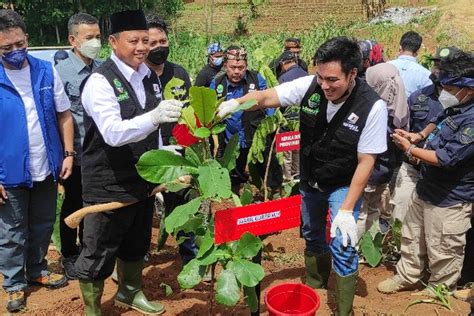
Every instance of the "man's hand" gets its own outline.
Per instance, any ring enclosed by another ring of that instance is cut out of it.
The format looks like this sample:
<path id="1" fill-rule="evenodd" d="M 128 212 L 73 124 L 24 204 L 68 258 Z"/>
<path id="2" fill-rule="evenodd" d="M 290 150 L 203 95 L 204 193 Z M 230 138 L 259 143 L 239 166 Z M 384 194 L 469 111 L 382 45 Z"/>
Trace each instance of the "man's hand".
<path id="1" fill-rule="evenodd" d="M 230 99 L 230 100 L 222 102 L 219 106 L 217 110 L 218 111 L 217 116 L 222 119 L 234 112 L 240 105 L 240 103 L 235 99 Z"/>
<path id="2" fill-rule="evenodd" d="M 407 138 L 411 135 L 402 134 L 398 132 L 392 134 L 393 141 L 397 147 L 401 149 L 404 152 L 406 152 L 412 143 L 411 142 L 409 138 Z M 406 133 L 409 134 L 413 134 L 411 133 Z"/>
<path id="3" fill-rule="evenodd" d="M 60 178 L 63 180 L 65 180 L 71 175 L 73 166 L 73 157 L 71 156 L 67 156 L 69 157 L 65 157 L 62 164 L 62 168 L 60 174 Z"/>
<path id="4" fill-rule="evenodd" d="M 163 123 L 170 123 L 177 122 L 181 115 L 181 111 L 183 106 L 183 102 L 176 100 L 165 100 L 160 102 L 158 106 L 153 110 L 149 112 L 152 120 L 153 125 L 157 126 Z"/>
<path id="5" fill-rule="evenodd" d="M 414 133 L 408 132 L 404 130 L 400 129 L 395 129 L 395 134 L 407 139 L 410 143 L 415 144 L 417 144 L 425 139 L 422 135 L 421 133 Z"/>
<path id="6" fill-rule="evenodd" d="M 338 213 L 334 219 L 330 231 L 330 237 L 335 239 L 337 230 L 338 228 L 342 236 L 343 242 L 343 246 L 346 247 L 348 246 L 348 237 L 350 238 L 351 246 L 355 247 L 358 240 L 357 233 L 357 225 L 353 216 L 352 211 L 339 210 Z"/>
<path id="7" fill-rule="evenodd" d="M 0 206 L 6 204 L 6 201 L 8 198 L 5 188 L 0 183 Z"/>

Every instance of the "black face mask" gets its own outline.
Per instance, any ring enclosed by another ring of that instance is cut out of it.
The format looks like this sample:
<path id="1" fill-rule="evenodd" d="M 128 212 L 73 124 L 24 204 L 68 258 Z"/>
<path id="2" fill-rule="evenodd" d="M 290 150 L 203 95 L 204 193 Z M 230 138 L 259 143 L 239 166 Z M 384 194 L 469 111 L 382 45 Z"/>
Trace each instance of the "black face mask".
<path id="1" fill-rule="evenodd" d="M 169 47 L 158 47 L 151 50 L 150 51 L 147 58 L 149 61 L 156 65 L 160 65 L 166 62 L 167 59 L 169 54 Z"/>

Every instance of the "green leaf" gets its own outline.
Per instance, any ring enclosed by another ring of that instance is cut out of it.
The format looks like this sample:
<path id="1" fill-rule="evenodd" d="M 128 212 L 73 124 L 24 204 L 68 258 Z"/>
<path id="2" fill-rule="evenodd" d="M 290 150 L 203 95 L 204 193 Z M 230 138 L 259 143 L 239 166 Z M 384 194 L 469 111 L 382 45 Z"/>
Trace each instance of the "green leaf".
<path id="1" fill-rule="evenodd" d="M 173 181 L 169 182 L 168 182 L 165 184 L 167 191 L 172 192 L 178 192 L 184 189 L 189 187 L 189 184 Z"/>
<path id="2" fill-rule="evenodd" d="M 392 233 L 395 244 L 398 250 L 402 249 L 401 248 L 401 235 L 402 223 L 397 217 L 391 225 L 392 227 Z"/>
<path id="3" fill-rule="evenodd" d="M 193 133 L 197 127 L 194 109 L 192 107 L 188 106 L 189 107 L 184 107 L 181 112 L 181 116 L 178 121 L 178 124 L 184 124 L 187 126 L 191 133 Z"/>
<path id="4" fill-rule="evenodd" d="M 240 288 L 237 282 L 236 277 L 233 271 L 227 270 L 223 270 L 217 278 L 216 287 L 216 301 L 221 304 L 228 306 L 235 306 L 240 299 Z"/>
<path id="5" fill-rule="evenodd" d="M 188 289 L 192 288 L 201 282 L 206 270 L 204 266 L 199 265 L 198 259 L 194 259 L 184 266 L 182 271 L 179 274 L 177 278 L 181 288 Z"/>
<path id="6" fill-rule="evenodd" d="M 251 204 L 251 203 L 253 200 L 253 195 L 252 190 L 249 184 L 247 183 L 244 185 L 244 189 L 240 197 L 240 200 L 242 205 L 246 205 Z"/>
<path id="7" fill-rule="evenodd" d="M 198 259 L 199 264 L 205 266 L 211 265 L 219 260 L 224 260 L 222 259 L 230 258 L 230 254 L 229 256 L 225 250 L 219 249 L 214 248 L 213 251 L 211 251 L 207 254 L 201 258 Z"/>
<path id="8" fill-rule="evenodd" d="M 254 287 L 264 278 L 265 274 L 262 266 L 244 259 L 236 259 L 231 261 L 227 264 L 227 270 L 233 271 L 238 281 L 243 285 L 249 287 Z"/>
<path id="9" fill-rule="evenodd" d="M 230 198 L 232 194 L 231 187 L 231 183 L 229 173 L 227 169 L 221 168 L 202 166 L 204 167 L 199 167 L 198 172 L 199 173 L 198 180 L 200 187 L 202 196 L 205 198 L 219 198 L 221 199 Z"/>
<path id="10" fill-rule="evenodd" d="M 258 299 L 256 294 L 255 287 L 248 287 L 244 286 L 243 289 L 244 295 L 244 299 L 245 303 L 249 306 L 250 311 L 253 313 L 257 312 L 259 307 L 258 303 Z"/>
<path id="11" fill-rule="evenodd" d="M 240 105 L 234 112 L 243 111 L 247 110 L 251 108 L 257 104 L 257 101 L 255 99 L 251 99 L 241 104 Z"/>
<path id="12" fill-rule="evenodd" d="M 233 193 L 232 195 L 232 199 L 236 207 L 238 207 L 243 206 L 239 197 L 238 195 L 237 197 L 237 195 Z"/>
<path id="13" fill-rule="evenodd" d="M 381 246 L 379 249 L 374 243 L 374 239 L 373 241 L 372 236 L 368 230 L 367 232 L 365 232 L 361 240 L 360 244 L 360 248 L 364 257 L 369 264 L 370 266 L 375 267 L 381 262 L 382 256 L 382 251 Z"/>
<path id="14" fill-rule="evenodd" d="M 160 221 L 160 227 L 157 245 L 157 249 L 158 251 L 162 250 L 165 245 L 169 235 L 166 231 L 165 226 L 165 217 L 166 216 L 162 215 Z"/>
<path id="15" fill-rule="evenodd" d="M 226 146 L 223 157 L 218 159 L 219 163 L 225 168 L 229 171 L 231 171 L 235 168 L 236 164 L 236 159 L 238 158 L 239 154 L 239 135 L 235 133 L 230 139 L 227 145 Z"/>
<path id="16" fill-rule="evenodd" d="M 217 95 L 215 91 L 211 89 L 203 87 L 198 87 L 194 86 L 189 89 L 190 99 L 190 105 L 194 110 L 199 120 L 203 126 L 207 126 L 213 120 L 215 113 L 217 105 Z"/>
<path id="17" fill-rule="evenodd" d="M 136 165 L 137 171 L 142 178 L 153 183 L 165 183 L 173 181 L 183 175 L 196 174 L 198 170 L 196 166 L 190 161 L 169 151 L 163 150 L 151 150 L 142 155 Z"/>
<path id="18" fill-rule="evenodd" d="M 176 207 L 171 213 L 171 214 L 166 217 L 165 221 L 166 231 L 170 233 L 174 232 L 176 228 L 183 226 L 190 218 L 193 215 L 198 211 L 203 200 L 202 196 L 194 199 L 183 205 Z"/>
<path id="19" fill-rule="evenodd" d="M 216 135 L 221 133 L 225 131 L 226 127 L 226 125 L 224 124 L 216 124 L 216 125 L 212 127 L 211 132 L 212 134 Z"/>
<path id="20" fill-rule="evenodd" d="M 248 232 L 245 232 L 240 238 L 237 244 L 235 255 L 250 259 L 256 256 L 262 247 L 262 242 L 260 238 L 255 236 Z"/>
<path id="21" fill-rule="evenodd" d="M 165 86 L 163 95 L 166 100 L 170 100 L 174 99 L 181 100 L 184 96 L 185 92 L 184 94 L 182 91 L 186 92 L 184 88 L 185 84 L 183 80 L 179 79 L 180 78 L 173 77 Z"/>
<path id="22" fill-rule="evenodd" d="M 191 216 L 191 218 L 182 226 L 175 230 L 178 231 L 182 231 L 186 233 L 190 233 L 191 232 L 195 233 L 202 225 L 203 221 L 202 217 L 196 216 Z"/>
<path id="23" fill-rule="evenodd" d="M 172 289 L 168 284 L 164 283 L 160 283 L 160 287 L 164 288 L 165 292 L 165 297 L 167 297 L 173 294 L 173 290 Z"/>
<path id="24" fill-rule="evenodd" d="M 194 136 L 198 138 L 206 138 L 210 136 L 211 135 L 211 131 L 208 128 L 204 127 L 200 127 L 202 128 L 197 128 L 194 132 Z"/>
<path id="25" fill-rule="evenodd" d="M 195 165 L 198 166 L 202 165 L 204 163 L 205 159 L 204 153 L 206 144 L 203 142 L 199 142 L 190 146 L 185 149 L 185 155 L 186 159 L 187 159 Z"/>
<path id="26" fill-rule="evenodd" d="M 201 258 L 208 250 L 212 248 L 214 240 L 210 230 L 207 230 L 202 240 L 202 242 L 199 248 L 199 250 L 196 256 L 197 258 Z"/>

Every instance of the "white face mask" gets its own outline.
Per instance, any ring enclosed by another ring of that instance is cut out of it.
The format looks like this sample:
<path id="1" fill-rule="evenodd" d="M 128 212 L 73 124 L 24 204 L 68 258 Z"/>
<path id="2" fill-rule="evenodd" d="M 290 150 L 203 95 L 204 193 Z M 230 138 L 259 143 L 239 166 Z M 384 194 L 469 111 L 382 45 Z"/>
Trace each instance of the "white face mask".
<path id="1" fill-rule="evenodd" d="M 460 102 L 457 98 L 456 96 L 461 90 L 455 95 L 453 95 L 445 90 L 443 89 L 440 94 L 438 100 L 440 102 L 444 109 L 458 105 Z"/>
<path id="2" fill-rule="evenodd" d="M 101 48 L 101 41 L 98 39 L 94 38 L 87 41 L 86 41 L 80 45 L 78 49 L 83 56 L 92 59 L 98 58 L 97 57 Z"/>

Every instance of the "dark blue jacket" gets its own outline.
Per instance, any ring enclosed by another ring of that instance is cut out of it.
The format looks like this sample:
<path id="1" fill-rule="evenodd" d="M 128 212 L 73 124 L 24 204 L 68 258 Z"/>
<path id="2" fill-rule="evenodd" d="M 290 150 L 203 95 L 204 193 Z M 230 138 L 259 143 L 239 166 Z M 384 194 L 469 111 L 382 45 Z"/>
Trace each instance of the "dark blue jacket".
<path id="1" fill-rule="evenodd" d="M 7 188 L 23 186 L 32 187 L 33 183 L 29 168 L 29 143 L 27 122 L 24 104 L 22 99 L 9 79 L 5 72 L 4 66 L 0 62 L 0 130 L 2 134 L 0 138 L 0 183 Z M 63 149 L 59 133 L 54 98 L 54 77 L 51 63 L 33 57 L 29 55 L 27 56 L 31 71 L 31 79 L 33 95 L 46 149 L 49 166 L 55 180 L 57 180 L 61 169 L 63 157 Z"/>
<path id="2" fill-rule="evenodd" d="M 460 107 L 454 107 L 444 110 L 434 121 L 438 126 L 428 137 L 425 145 L 426 149 L 435 151 L 440 165 L 440 167 L 433 166 L 426 164 L 422 164 L 421 173 L 421 178 L 417 185 L 417 191 L 421 199 L 440 207 L 446 207 L 465 202 L 470 203 L 474 202 L 474 101 Z"/>

